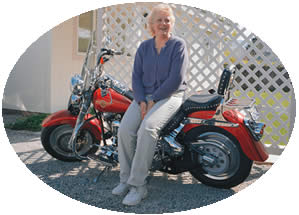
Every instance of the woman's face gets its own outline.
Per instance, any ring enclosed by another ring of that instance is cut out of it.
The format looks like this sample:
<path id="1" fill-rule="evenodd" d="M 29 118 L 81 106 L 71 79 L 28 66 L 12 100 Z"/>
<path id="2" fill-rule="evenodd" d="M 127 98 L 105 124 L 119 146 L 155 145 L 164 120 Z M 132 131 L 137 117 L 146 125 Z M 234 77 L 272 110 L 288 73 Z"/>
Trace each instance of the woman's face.
<path id="1" fill-rule="evenodd" d="M 163 11 L 159 11 L 154 18 L 153 29 L 154 33 L 156 37 L 169 37 L 172 29 L 172 25 L 171 21 L 170 16 L 169 14 Z"/>

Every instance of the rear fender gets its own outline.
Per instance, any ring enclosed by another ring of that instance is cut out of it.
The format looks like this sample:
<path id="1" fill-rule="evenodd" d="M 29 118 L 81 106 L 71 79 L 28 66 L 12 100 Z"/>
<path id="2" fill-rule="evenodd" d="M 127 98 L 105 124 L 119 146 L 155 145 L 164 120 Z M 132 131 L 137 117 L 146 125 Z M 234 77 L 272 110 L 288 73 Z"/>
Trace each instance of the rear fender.
<path id="1" fill-rule="evenodd" d="M 240 145 L 244 153 L 250 160 L 263 162 L 263 161 L 267 160 L 269 156 L 263 144 L 259 141 L 255 141 L 247 129 L 244 123 L 244 116 L 237 111 L 227 111 L 223 114 L 227 121 L 238 124 L 240 126 L 236 127 L 216 127 L 222 129 L 229 133 L 235 138 L 236 138 Z M 186 133 L 199 126 L 199 130 L 201 126 L 205 127 L 207 126 L 195 124 L 188 124 L 183 129 L 184 133 Z M 212 130 L 214 126 L 210 126 Z"/>
<path id="2" fill-rule="evenodd" d="M 61 110 L 50 115 L 46 118 L 44 120 L 42 123 L 42 127 L 47 127 L 60 125 L 64 124 L 68 124 L 72 126 L 74 128 L 75 125 L 77 120 L 77 116 L 72 115 L 68 110 Z M 83 127 L 83 128 L 88 130 L 91 131 L 95 138 L 100 141 L 102 137 L 101 134 L 101 124 L 99 120 L 95 118 L 95 119 L 88 121 Z M 93 116 L 91 114 L 87 114 L 85 117 L 85 120 Z"/>
<path id="3" fill-rule="evenodd" d="M 228 110 L 223 113 L 224 118 L 229 121 L 235 123 L 239 124 L 239 127 L 234 129 L 231 128 L 226 130 L 229 130 L 238 140 L 241 145 L 243 152 L 252 160 L 256 161 L 260 161 L 262 162 L 268 159 L 269 156 L 264 146 L 260 141 L 256 141 L 253 137 L 248 130 L 248 129 L 244 123 L 244 115 L 239 112 L 240 111 L 234 110 Z"/>
<path id="4" fill-rule="evenodd" d="M 254 161 L 258 161 L 262 162 L 268 159 L 269 156 L 263 145 L 260 141 L 255 141 L 251 135 L 247 130 L 247 129 L 243 123 L 241 124 L 240 124 L 238 128 L 230 128 L 232 129 L 225 128 L 223 128 L 232 134 L 232 135 L 236 137 L 236 138 L 240 144 L 243 151 L 247 156 L 250 159 Z"/>

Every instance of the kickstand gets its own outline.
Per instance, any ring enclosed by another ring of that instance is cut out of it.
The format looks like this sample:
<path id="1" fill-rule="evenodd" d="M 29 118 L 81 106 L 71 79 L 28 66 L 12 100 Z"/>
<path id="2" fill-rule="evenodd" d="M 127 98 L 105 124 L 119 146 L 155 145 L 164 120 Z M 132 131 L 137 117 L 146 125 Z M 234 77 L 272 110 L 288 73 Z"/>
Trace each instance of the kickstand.
<path id="1" fill-rule="evenodd" d="M 98 175 L 93 181 L 95 183 L 97 183 L 99 179 L 106 171 L 111 170 L 112 167 L 108 166 L 106 166 Z"/>

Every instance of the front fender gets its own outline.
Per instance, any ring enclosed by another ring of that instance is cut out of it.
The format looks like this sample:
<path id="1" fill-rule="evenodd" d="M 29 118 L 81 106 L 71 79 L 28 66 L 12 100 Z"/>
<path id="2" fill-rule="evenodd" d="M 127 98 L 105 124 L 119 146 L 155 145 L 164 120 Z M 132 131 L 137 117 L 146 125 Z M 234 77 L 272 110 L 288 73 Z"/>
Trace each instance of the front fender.
<path id="1" fill-rule="evenodd" d="M 73 128 L 75 125 L 77 120 L 77 116 L 72 115 L 68 110 L 61 110 L 50 115 L 46 118 L 44 119 L 42 123 L 42 127 L 47 127 L 60 125 L 67 124 L 71 125 Z M 83 128 L 88 130 L 91 131 L 91 132 L 98 141 L 100 141 L 102 136 L 101 135 L 102 131 L 101 130 L 101 124 L 99 120 L 95 118 L 96 119 L 91 120 L 85 124 Z M 85 117 L 85 120 L 93 116 L 91 114 L 87 114 Z"/>

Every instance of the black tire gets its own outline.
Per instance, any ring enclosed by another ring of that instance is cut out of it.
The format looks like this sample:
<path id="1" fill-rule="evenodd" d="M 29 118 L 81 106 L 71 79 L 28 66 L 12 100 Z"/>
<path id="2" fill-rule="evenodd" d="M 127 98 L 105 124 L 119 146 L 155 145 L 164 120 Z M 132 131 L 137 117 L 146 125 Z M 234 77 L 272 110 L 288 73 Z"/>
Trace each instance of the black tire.
<path id="1" fill-rule="evenodd" d="M 225 130 L 218 127 L 206 126 L 201 126 L 190 131 L 187 135 L 187 141 L 197 148 L 201 147 L 202 150 L 216 158 L 216 164 L 210 165 L 200 165 L 200 167 L 192 170 L 190 172 L 192 176 L 204 184 L 210 186 L 220 188 L 228 189 L 238 185 L 246 179 L 250 173 L 253 161 L 250 160 L 243 152 L 241 148 L 239 143 L 235 137 Z M 194 162 L 202 163 L 202 157 L 195 153 L 193 153 L 197 156 L 197 160 Z"/>
<path id="2" fill-rule="evenodd" d="M 79 161 L 83 160 L 75 156 L 72 150 L 71 146 L 68 145 L 68 142 L 71 136 L 73 129 L 70 125 L 66 124 L 62 124 L 64 125 L 52 126 L 43 128 L 41 134 L 41 142 L 44 148 L 50 155 L 59 160 L 70 162 Z M 86 130 L 81 131 L 82 135 L 82 143 L 78 144 L 77 150 L 79 154 L 83 156 L 96 151 L 98 147 L 94 145 L 94 139 L 93 134 Z"/>

